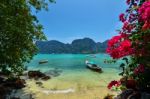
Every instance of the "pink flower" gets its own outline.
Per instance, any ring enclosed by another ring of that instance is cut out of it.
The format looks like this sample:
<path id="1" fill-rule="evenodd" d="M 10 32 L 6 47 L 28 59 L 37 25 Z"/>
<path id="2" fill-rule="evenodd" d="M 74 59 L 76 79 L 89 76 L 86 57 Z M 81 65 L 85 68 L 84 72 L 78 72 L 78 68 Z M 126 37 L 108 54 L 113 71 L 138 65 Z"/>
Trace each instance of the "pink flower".
<path id="1" fill-rule="evenodd" d="M 137 17 L 135 14 L 130 14 L 129 16 L 129 20 L 127 21 L 131 22 L 136 21 Z"/>
<path id="2" fill-rule="evenodd" d="M 140 73 L 142 73 L 146 70 L 145 69 L 144 65 L 140 64 L 139 66 L 134 69 L 134 74 L 137 75 Z"/>
<path id="3" fill-rule="evenodd" d="M 115 59 L 122 58 L 120 57 L 131 55 L 133 52 L 133 50 L 131 46 L 132 46 L 131 42 L 128 38 L 127 40 L 128 35 L 123 33 L 122 33 L 118 36 L 116 36 L 112 38 L 112 39 L 108 41 L 108 47 L 106 51 L 109 55 Z"/>
<path id="4" fill-rule="evenodd" d="M 126 3 L 129 5 L 131 1 L 132 0 L 126 0 Z"/>
<path id="5" fill-rule="evenodd" d="M 118 87 L 122 84 L 121 83 L 120 81 L 114 81 L 116 80 L 112 81 L 108 84 L 107 88 L 110 89 L 114 86 L 117 87 Z"/>
<path id="6" fill-rule="evenodd" d="M 150 28 L 150 23 L 146 22 L 145 23 L 142 27 L 142 30 L 146 30 Z"/>
<path id="7" fill-rule="evenodd" d="M 124 24 L 122 28 L 123 30 L 124 31 L 128 33 L 131 33 L 132 29 L 134 29 L 134 26 L 130 24 L 128 23 L 130 22 L 124 22 Z"/>
<path id="8" fill-rule="evenodd" d="M 120 21 L 125 22 L 126 21 L 125 16 L 123 13 L 122 14 L 121 13 L 119 17 Z"/>
<path id="9" fill-rule="evenodd" d="M 150 29 L 150 1 L 146 1 L 146 3 L 145 1 L 139 9 L 138 8 L 139 17 L 139 21 L 145 22 L 144 23 L 144 24 L 142 28 L 144 30 Z"/>

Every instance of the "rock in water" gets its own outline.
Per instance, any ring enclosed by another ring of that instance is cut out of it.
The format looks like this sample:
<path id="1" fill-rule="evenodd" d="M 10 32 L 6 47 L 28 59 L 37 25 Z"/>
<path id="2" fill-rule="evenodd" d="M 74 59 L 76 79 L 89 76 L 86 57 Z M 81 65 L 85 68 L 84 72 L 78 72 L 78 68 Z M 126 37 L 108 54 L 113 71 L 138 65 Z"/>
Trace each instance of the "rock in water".
<path id="1" fill-rule="evenodd" d="M 48 76 L 43 73 L 39 71 L 29 71 L 28 73 L 29 79 L 33 79 L 31 78 L 38 79 L 46 80 L 50 79 L 50 76 Z"/>

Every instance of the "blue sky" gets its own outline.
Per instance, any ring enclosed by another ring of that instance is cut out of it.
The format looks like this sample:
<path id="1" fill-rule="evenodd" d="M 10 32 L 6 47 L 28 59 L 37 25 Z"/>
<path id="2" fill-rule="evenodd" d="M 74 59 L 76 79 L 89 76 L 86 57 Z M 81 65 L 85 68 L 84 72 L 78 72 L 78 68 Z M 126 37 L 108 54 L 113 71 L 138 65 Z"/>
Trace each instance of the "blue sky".
<path id="1" fill-rule="evenodd" d="M 91 38 L 97 42 L 102 42 L 108 39 L 117 34 L 116 30 L 120 28 L 122 24 L 119 22 L 119 18 L 118 17 L 120 13 L 124 12 L 126 7 L 125 2 L 125 0 L 56 0 L 56 4 L 50 4 L 49 7 L 49 11 L 42 11 L 36 14 L 40 22 L 44 27 L 44 32 L 48 39 L 49 40 L 58 40 L 65 43 L 71 43 L 71 41 L 75 39 L 87 37 Z"/>

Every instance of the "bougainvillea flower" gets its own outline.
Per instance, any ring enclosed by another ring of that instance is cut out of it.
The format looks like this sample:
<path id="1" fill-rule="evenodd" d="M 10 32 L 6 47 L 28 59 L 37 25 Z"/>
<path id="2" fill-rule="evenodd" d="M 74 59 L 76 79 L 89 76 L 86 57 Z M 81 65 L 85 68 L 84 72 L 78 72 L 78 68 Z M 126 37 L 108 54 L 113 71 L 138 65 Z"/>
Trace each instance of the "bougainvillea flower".
<path id="1" fill-rule="evenodd" d="M 107 88 L 110 89 L 114 86 L 117 87 L 121 85 L 121 82 L 119 81 L 114 81 L 116 80 L 112 81 L 108 84 Z"/>
<path id="2" fill-rule="evenodd" d="M 126 2 L 129 6 L 131 0 L 126 0 Z"/>
<path id="3" fill-rule="evenodd" d="M 142 30 L 145 30 L 150 29 L 150 23 L 146 22 L 145 23 L 142 28 Z"/>
<path id="4" fill-rule="evenodd" d="M 127 32 L 130 33 L 131 33 L 131 32 L 134 28 L 135 27 L 131 24 L 128 23 L 130 22 L 124 22 L 122 29 L 122 30 Z"/>
<path id="5" fill-rule="evenodd" d="M 134 74 L 137 75 L 140 73 L 142 73 L 146 70 L 145 69 L 144 65 L 140 64 L 141 65 L 137 65 L 139 66 L 134 69 Z"/>
<path id="6" fill-rule="evenodd" d="M 122 15 L 121 13 L 119 17 L 120 21 L 125 22 L 126 20 L 125 18 L 125 14 L 122 13 Z"/>
<path id="7" fill-rule="evenodd" d="M 139 9 L 138 8 L 139 17 L 139 21 L 145 22 L 144 23 L 144 24 L 142 28 L 143 30 L 150 29 L 150 1 L 146 1 L 146 3 L 145 1 Z"/>
<path id="8" fill-rule="evenodd" d="M 109 55 L 115 59 L 122 58 L 120 57 L 127 56 L 133 53 L 133 50 L 131 42 L 129 39 L 126 39 L 128 35 L 124 34 L 120 34 L 119 36 L 116 36 L 112 38 L 112 39 L 108 41 L 108 46 L 106 50 L 106 51 Z M 121 40 L 124 39 L 126 40 Z"/>

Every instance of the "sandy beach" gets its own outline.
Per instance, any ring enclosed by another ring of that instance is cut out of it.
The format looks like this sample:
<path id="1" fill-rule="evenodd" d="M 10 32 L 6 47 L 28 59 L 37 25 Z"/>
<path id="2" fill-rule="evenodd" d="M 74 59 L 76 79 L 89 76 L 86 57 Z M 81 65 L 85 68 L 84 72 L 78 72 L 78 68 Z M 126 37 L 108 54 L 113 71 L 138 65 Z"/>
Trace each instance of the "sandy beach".
<path id="1" fill-rule="evenodd" d="M 107 85 L 111 80 L 118 79 L 120 78 L 117 73 L 116 70 L 111 69 L 111 72 L 109 68 L 109 72 L 108 70 L 105 70 L 105 72 L 101 74 L 94 72 L 87 71 L 83 72 L 77 71 L 79 72 L 73 73 L 75 72 L 70 73 L 66 72 L 61 75 L 57 77 L 53 77 L 53 78 L 47 81 L 42 81 L 30 80 L 26 80 L 27 84 L 25 88 L 23 89 L 25 93 L 32 93 L 34 98 L 37 99 L 103 99 L 103 97 L 109 93 L 116 95 L 115 94 L 117 93 L 107 89 Z M 35 83 L 37 82 L 41 82 L 42 84 L 43 85 L 39 85 Z M 113 75 L 113 76 L 110 75 L 114 74 Z"/>

